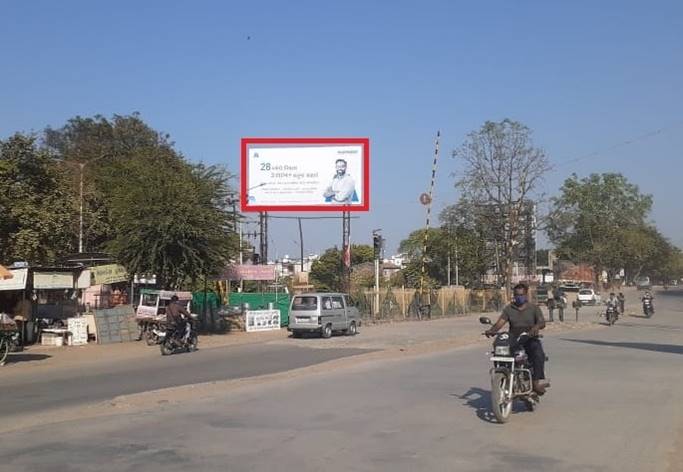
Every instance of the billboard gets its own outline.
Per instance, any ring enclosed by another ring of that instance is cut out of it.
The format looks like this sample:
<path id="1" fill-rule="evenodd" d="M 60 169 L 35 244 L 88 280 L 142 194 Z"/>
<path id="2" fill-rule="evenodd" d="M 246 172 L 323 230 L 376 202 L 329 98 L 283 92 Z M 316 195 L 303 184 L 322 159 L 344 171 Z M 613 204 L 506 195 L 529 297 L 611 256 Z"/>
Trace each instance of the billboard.
<path id="1" fill-rule="evenodd" d="M 222 280 L 240 280 L 263 281 L 267 281 L 276 280 L 275 267 L 274 265 L 232 265 L 227 268 L 222 275 Z"/>
<path id="2" fill-rule="evenodd" d="M 369 138 L 243 138 L 241 142 L 241 211 L 369 211 Z"/>

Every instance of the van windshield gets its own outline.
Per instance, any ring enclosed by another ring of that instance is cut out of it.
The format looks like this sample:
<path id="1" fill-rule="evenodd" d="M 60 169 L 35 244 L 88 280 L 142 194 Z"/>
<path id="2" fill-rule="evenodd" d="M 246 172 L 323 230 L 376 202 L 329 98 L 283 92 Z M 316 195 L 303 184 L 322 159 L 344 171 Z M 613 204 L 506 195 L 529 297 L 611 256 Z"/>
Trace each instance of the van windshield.
<path id="1" fill-rule="evenodd" d="M 317 302 L 317 297 L 313 296 L 298 296 L 294 298 L 292 306 L 292 310 L 303 311 L 313 311 L 317 310 L 318 303 Z"/>

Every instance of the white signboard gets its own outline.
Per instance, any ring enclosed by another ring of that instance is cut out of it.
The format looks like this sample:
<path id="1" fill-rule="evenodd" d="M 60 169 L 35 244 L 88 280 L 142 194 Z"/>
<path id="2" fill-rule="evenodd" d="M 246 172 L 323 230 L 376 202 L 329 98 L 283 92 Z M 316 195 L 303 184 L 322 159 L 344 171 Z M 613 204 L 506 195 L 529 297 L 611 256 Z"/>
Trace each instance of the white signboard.
<path id="1" fill-rule="evenodd" d="M 303 139 L 293 143 L 263 142 L 254 138 L 255 143 L 246 138 L 243 142 L 242 175 L 242 209 L 246 211 L 369 211 L 369 155 L 369 143 L 367 139 L 349 139 L 349 142 L 335 143 L 333 139 Z"/>
<path id="2" fill-rule="evenodd" d="M 70 272 L 34 272 L 33 277 L 33 287 L 36 289 L 74 289 L 74 275 Z"/>
<path id="3" fill-rule="evenodd" d="M 28 269 L 14 269 L 8 271 L 14 276 L 10 279 L 0 280 L 0 291 L 20 290 L 24 290 L 26 286 L 27 277 Z"/>
<path id="4" fill-rule="evenodd" d="M 280 310 L 254 310 L 246 312 L 246 331 L 249 332 L 275 330 L 280 329 Z"/>

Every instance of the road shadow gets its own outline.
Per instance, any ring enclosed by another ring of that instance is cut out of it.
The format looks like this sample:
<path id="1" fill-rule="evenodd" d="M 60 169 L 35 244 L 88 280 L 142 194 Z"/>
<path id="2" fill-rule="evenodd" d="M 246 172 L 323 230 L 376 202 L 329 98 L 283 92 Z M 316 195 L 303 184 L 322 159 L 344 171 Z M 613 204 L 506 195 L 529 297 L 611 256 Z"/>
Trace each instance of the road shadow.
<path id="1" fill-rule="evenodd" d="M 45 354 L 16 353 L 10 353 L 6 360 L 6 364 L 10 364 L 24 362 L 28 362 L 39 361 L 47 359 L 52 357 L 52 356 Z"/>
<path id="2" fill-rule="evenodd" d="M 629 314 L 628 316 L 633 318 L 648 319 L 648 317 L 644 315 L 633 314 Z"/>
<path id="3" fill-rule="evenodd" d="M 490 408 L 491 404 L 491 392 L 477 387 L 471 387 L 466 393 L 461 395 L 454 393 L 450 395 L 466 402 L 463 404 L 473 409 L 474 409 L 478 418 L 485 422 L 497 424 L 498 422 Z"/>
<path id="4" fill-rule="evenodd" d="M 609 347 L 619 347 L 631 349 L 636 349 L 657 352 L 683 355 L 683 345 L 661 344 L 633 342 L 610 342 L 594 340 L 582 340 L 576 339 L 560 338 L 565 341 Z"/>
<path id="5" fill-rule="evenodd" d="M 485 422 L 495 424 L 500 424 L 491 410 L 491 392 L 477 387 L 471 387 L 466 393 L 461 395 L 454 393 L 450 394 L 451 396 L 465 401 L 464 405 L 474 409 L 478 418 Z M 513 403 L 513 408 L 511 414 L 515 415 L 521 413 L 520 406 L 520 402 L 515 400 Z"/>
<path id="6" fill-rule="evenodd" d="M 674 297 L 683 298 L 683 290 L 679 289 L 671 289 L 667 290 L 657 290 L 657 296 L 668 297 Z"/>

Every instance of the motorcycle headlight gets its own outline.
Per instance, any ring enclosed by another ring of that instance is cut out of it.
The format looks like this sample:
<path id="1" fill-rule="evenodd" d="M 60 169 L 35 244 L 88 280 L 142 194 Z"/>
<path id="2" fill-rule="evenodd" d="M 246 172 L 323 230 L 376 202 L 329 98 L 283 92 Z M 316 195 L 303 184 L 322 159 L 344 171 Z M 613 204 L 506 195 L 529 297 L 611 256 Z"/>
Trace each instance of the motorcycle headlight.
<path id="1" fill-rule="evenodd" d="M 510 347 L 508 346 L 496 346 L 495 349 L 495 355 L 505 356 L 509 356 L 510 354 Z"/>

